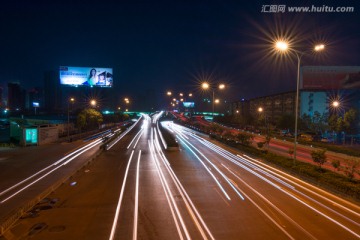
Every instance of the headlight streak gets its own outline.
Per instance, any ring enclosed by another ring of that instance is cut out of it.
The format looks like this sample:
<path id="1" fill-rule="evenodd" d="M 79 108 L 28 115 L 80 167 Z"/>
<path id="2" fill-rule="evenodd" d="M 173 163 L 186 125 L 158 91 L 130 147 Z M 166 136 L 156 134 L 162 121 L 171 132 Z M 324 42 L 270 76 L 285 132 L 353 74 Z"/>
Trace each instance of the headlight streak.
<path id="1" fill-rule="evenodd" d="M 338 207 L 346 211 L 359 217 L 360 215 L 359 213 L 352 210 L 329 199 L 324 196 L 317 193 L 307 188 L 306 188 L 295 182 L 293 180 L 287 179 L 287 181 L 288 181 L 300 188 L 313 194 L 322 199 L 327 201 L 333 205 Z M 357 222 L 347 217 L 333 209 L 314 199 L 304 193 L 299 191 L 300 190 L 293 189 L 295 192 L 304 197 L 323 207 L 337 215 L 341 217 L 358 226 L 360 226 L 360 224 Z M 330 195 L 344 202 L 344 200 L 332 195 L 305 182 L 292 176 L 285 173 L 282 173 L 283 175 L 301 182 L 305 185 L 311 188 L 314 188 L 323 193 L 326 194 Z M 274 173 L 273 174 L 283 178 L 284 177 L 277 173 L 276 172 L 282 172 L 277 169 L 273 168 L 269 166 L 269 168 L 273 169 L 275 172 L 274 172 L 270 170 L 267 171 Z M 358 209 L 360 208 L 348 202 L 345 203 L 349 204 Z M 258 160 L 252 159 L 256 162 Z M 253 158 L 248 157 L 251 159 Z"/>
<path id="2" fill-rule="evenodd" d="M 133 125 L 124 132 L 121 134 L 120 135 L 116 140 L 112 142 L 112 144 L 107 146 L 107 150 L 111 149 L 115 144 L 119 141 L 130 131 L 135 127 L 142 118 L 141 116 Z"/>
<path id="3" fill-rule="evenodd" d="M 281 187 L 273 183 L 269 180 L 260 175 L 254 171 L 254 170 L 256 170 L 276 181 L 287 187 L 291 189 L 295 189 L 295 187 L 272 175 L 252 163 L 242 158 L 240 158 L 233 154 L 220 147 L 219 147 L 214 144 L 196 136 L 192 136 L 195 138 L 204 145 L 212 150 L 240 167 L 245 169 L 250 172 L 259 177 L 270 184 L 277 188 Z M 249 168 L 249 167 L 253 168 L 253 170 Z"/>
<path id="4" fill-rule="evenodd" d="M 159 161 L 156 155 L 153 140 L 151 137 L 151 143 L 150 140 L 148 142 L 151 155 L 151 156 L 155 163 L 155 165 L 157 169 L 158 175 L 165 193 L 172 215 L 173 218 L 178 232 L 180 239 L 183 240 L 184 238 L 177 219 L 175 215 L 174 208 L 175 208 L 176 213 L 179 220 L 182 228 L 185 234 L 187 239 L 191 239 L 187 229 L 180 212 L 175 201 L 173 197 L 173 195 L 169 187 L 166 179 L 163 173 L 159 164 Z M 170 196 L 170 201 L 169 199 Z"/>
<path id="5" fill-rule="evenodd" d="M 286 191 L 277 185 L 273 183 L 269 180 L 259 175 L 259 174 L 244 166 L 242 168 L 246 169 L 270 184 L 294 199 L 303 204 L 314 211 L 315 211 L 321 215 L 339 226 L 343 228 L 347 231 L 358 237 L 360 237 L 360 235 L 357 234 L 350 229 L 343 225 L 339 222 L 330 217 L 311 206 L 303 201 L 292 194 Z M 317 203 L 322 206 L 345 219 L 354 223 L 354 221 L 324 205 L 319 203 L 315 200 L 304 194 L 300 192 L 293 187 L 291 189 L 296 192 L 302 195 L 316 203 Z M 227 157 L 225 158 L 227 159 L 239 166 L 243 164 L 239 163 L 235 161 L 235 162 L 231 159 Z M 280 180 L 282 184 L 283 182 L 284 181 Z M 287 184 L 285 185 L 292 186 L 288 184 Z M 354 224 L 358 225 L 357 223 Z M 222 150 L 225 151 L 227 150 Z M 273 178 L 276 179 L 278 178 Z"/>
<path id="6" fill-rule="evenodd" d="M 137 136 L 143 132 L 143 129 L 140 129 L 136 135 L 134 136 L 132 140 L 127 147 L 128 150 L 130 147 L 137 137 Z"/>
<path id="7" fill-rule="evenodd" d="M 126 183 L 128 173 L 130 164 L 131 163 L 134 152 L 134 150 L 132 150 L 127 166 L 124 177 L 123 182 L 120 193 L 118 203 L 116 209 L 115 214 L 111 231 L 109 239 L 110 240 L 114 239 L 116 228 L 119 216 L 121 205 L 124 193 L 124 191 Z"/>
<path id="8" fill-rule="evenodd" d="M 206 224 L 197 210 L 187 193 L 178 178 L 169 165 L 165 164 L 164 164 L 170 175 L 170 176 L 175 184 L 175 185 L 183 199 L 188 211 L 197 227 L 204 239 L 208 239 L 204 232 L 204 231 L 198 221 L 199 218 L 199 220 L 206 231 L 210 238 L 214 240 L 214 238 L 211 233 Z M 162 158 L 163 162 L 167 161 L 168 162 L 165 156 L 162 152 L 161 148 L 157 148 L 158 152 L 163 154 L 158 155 Z M 155 141 L 159 141 L 156 134 L 155 135 Z M 157 145 L 158 147 L 161 145 Z M 195 211 L 195 216 L 194 214 Z"/>
<path id="9" fill-rule="evenodd" d="M 312 210 L 316 212 L 327 219 L 332 222 L 359 238 L 360 238 L 360 235 L 356 233 L 350 229 L 334 219 L 311 206 L 305 202 L 298 198 L 292 194 L 279 187 L 275 187 L 287 195 L 306 206 Z M 336 212 L 325 206 L 327 208 L 326 209 L 330 210 L 340 216 L 352 222 L 355 222 L 341 214 Z M 238 165 L 239 163 L 235 163 L 239 161 L 237 161 L 226 158 L 227 159 L 234 163 Z M 305 194 L 301 193 L 293 187 L 291 187 L 291 189 L 303 195 Z M 274 186 L 278 186 L 277 185 L 271 182 L 267 179 L 268 183 Z M 317 201 L 313 199 L 308 196 L 305 195 L 307 198 L 315 202 Z M 202 140 L 199 142 L 209 142 L 205 140 L 203 140 L 205 139 L 200 138 Z M 240 161 L 246 161 L 243 157 Z M 236 159 L 239 159 L 239 157 L 234 155 Z M 292 185 L 286 184 L 286 186 L 290 186 Z M 232 156 L 234 154 L 228 153 Z M 283 183 L 285 181 L 279 180 Z M 264 168 L 263 166 L 259 166 L 259 167 Z M 228 152 L 225 150 L 221 150 L 226 152 Z M 275 177 L 274 179 L 278 179 L 278 178 Z M 199 137 L 195 136 L 198 138 L 199 138 Z M 268 168 L 267 171 L 269 171 Z"/>
<path id="10" fill-rule="evenodd" d="M 71 158 L 64 163 L 60 165 L 59 165 L 50 171 L 33 181 L 28 184 L 22 188 L 0 202 L 0 204 L 2 204 L 7 201 L 34 184 L 47 176 L 61 167 L 65 165 L 70 162 L 78 156 L 90 149 L 101 143 L 101 140 L 100 140 L 87 145 L 88 146 L 83 147 L 81 152 L 76 154 L 76 155 Z M 18 183 L 7 189 L 0 194 L 2 195 L 18 186 L 39 174 L 40 173 L 44 171 L 44 169 L 37 173 Z M 45 168 L 45 170 L 52 166 L 56 166 L 59 162 L 58 160 L 55 165 L 55 163 Z M 70 153 L 67 157 L 74 155 L 74 153 Z M 65 157 L 61 159 L 62 161 L 66 159 Z"/>
<path id="11" fill-rule="evenodd" d="M 230 197 L 220 183 L 217 179 L 213 174 L 211 171 L 205 164 L 198 156 L 184 141 L 180 139 L 180 140 L 193 154 L 200 162 L 206 170 L 209 173 L 216 183 L 227 199 L 231 201 L 231 198 Z"/>
<path id="12" fill-rule="evenodd" d="M 214 149 L 208 146 L 207 147 L 211 149 L 228 160 L 240 167 L 249 172 L 253 174 L 264 181 L 278 189 L 280 189 L 282 188 L 278 185 L 272 182 L 268 179 L 256 172 L 248 167 L 226 155 L 221 153 L 222 152 L 217 151 Z"/>
<path id="13" fill-rule="evenodd" d="M 167 145 L 165 141 L 159 128 L 159 123 L 157 120 L 156 124 L 157 130 L 160 137 L 163 145 L 165 149 L 167 149 Z"/>
<path id="14" fill-rule="evenodd" d="M 84 149 L 89 147 L 89 146 L 102 142 L 102 140 L 100 139 L 96 140 L 95 141 L 84 146 L 74 151 L 60 159 L 51 165 L 56 165 L 60 163 L 71 156 Z"/>
<path id="15" fill-rule="evenodd" d="M 243 196 L 242 195 L 229 180 L 229 178 L 218 169 L 203 153 L 198 149 L 190 143 L 190 142 L 183 138 L 179 135 L 178 136 L 181 142 L 184 142 L 180 139 L 182 139 L 187 142 L 188 146 L 189 145 L 196 151 L 212 166 L 224 179 L 235 192 L 242 200 L 245 200 Z M 226 197 L 229 199 L 230 201 L 230 197 Z"/>
<path id="16" fill-rule="evenodd" d="M 284 217 L 290 222 L 300 229 L 302 231 L 310 238 L 315 240 L 316 238 L 307 231 L 300 225 L 278 208 L 270 201 L 260 193 L 253 188 L 243 180 L 236 174 L 223 164 L 220 164 L 225 168 L 240 181 L 251 190 L 264 201 Z M 283 226 L 281 226 L 258 205 L 256 204 L 257 203 L 244 193 L 245 196 L 262 212 L 277 226 L 287 235 L 291 238 L 293 238 L 284 230 Z"/>
<path id="17" fill-rule="evenodd" d="M 269 167 L 268 171 L 282 178 L 284 178 L 284 174 L 287 178 L 285 179 L 298 187 L 307 191 L 315 195 L 320 198 L 329 202 L 333 205 L 338 207 L 355 215 L 359 217 L 360 217 L 360 213 L 354 211 L 338 203 L 337 203 L 330 199 L 324 196 L 325 195 L 328 195 L 339 200 L 340 201 L 352 206 L 352 207 L 356 208 L 360 210 L 358 206 L 344 200 L 321 189 L 309 184 L 306 182 L 302 181 L 302 180 L 290 175 L 270 166 L 266 166 Z M 244 154 L 245 157 L 250 159 L 251 160 L 256 162 L 259 164 L 264 165 L 261 162 Z M 289 178 L 294 179 L 300 182 L 308 187 L 308 188 L 304 187 L 290 179 Z M 309 188 L 313 188 L 320 192 L 322 192 L 324 195 L 322 195 L 315 192 L 309 189 Z M 282 175 L 279 174 L 276 172 L 280 172 Z M 240 157 L 242 156 L 236 155 Z"/>
<path id="18" fill-rule="evenodd" d="M 144 131 L 143 129 L 137 140 L 135 144 L 134 145 L 133 149 L 135 149 L 140 139 L 144 132 Z"/>
<path id="19" fill-rule="evenodd" d="M 138 211 L 139 193 L 139 168 L 140 164 L 141 150 L 139 152 L 137 165 L 136 176 L 136 182 L 135 199 L 134 216 L 133 234 L 133 240 L 136 240 L 137 238 L 138 219 Z"/>

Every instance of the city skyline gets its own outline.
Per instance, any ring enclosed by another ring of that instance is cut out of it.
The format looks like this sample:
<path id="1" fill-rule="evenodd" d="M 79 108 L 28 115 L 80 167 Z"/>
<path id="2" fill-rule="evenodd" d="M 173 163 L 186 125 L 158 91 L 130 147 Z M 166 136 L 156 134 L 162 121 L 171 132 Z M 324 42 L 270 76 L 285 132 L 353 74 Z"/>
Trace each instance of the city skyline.
<path id="1" fill-rule="evenodd" d="M 1 19 L 3 23 L 0 28 L 7 33 L 2 40 L 7 47 L 3 50 L 4 56 L 1 60 L 0 83 L 3 88 L 9 82 L 17 81 L 27 89 L 38 86 L 43 87 L 44 71 L 58 71 L 59 66 L 110 67 L 114 69 L 114 93 L 122 95 L 143 95 L 150 91 L 156 91 L 160 99 L 167 89 L 180 89 L 184 91 L 196 91 L 199 81 L 206 79 L 216 82 L 224 81 L 232 88 L 226 92 L 229 101 L 294 90 L 296 82 L 296 64 L 293 58 L 279 59 L 270 55 L 273 38 L 281 35 L 295 39 L 295 48 L 301 50 L 311 48 L 313 44 L 323 41 L 327 45 L 326 52 L 318 56 L 305 56 L 302 65 L 346 66 L 359 66 L 360 56 L 354 54 L 359 48 L 360 35 L 356 28 L 359 16 L 356 12 L 359 3 L 352 1 L 343 2 L 341 6 L 350 6 L 355 8 L 355 12 L 339 13 L 284 13 L 262 12 L 265 6 L 279 6 L 275 2 L 251 4 L 211 1 L 206 3 L 201 1 L 190 4 L 176 2 L 172 5 L 166 5 L 156 2 L 151 4 L 139 3 L 119 3 L 91 1 L 88 5 L 77 2 L 58 2 L 44 4 L 35 1 L 16 4 L 8 3 L 7 10 L 2 10 Z M 284 6 L 310 6 L 314 4 L 301 3 Z M 328 1 L 326 6 L 340 6 L 334 1 Z M 103 14 L 87 14 L 94 12 L 107 12 Z"/>

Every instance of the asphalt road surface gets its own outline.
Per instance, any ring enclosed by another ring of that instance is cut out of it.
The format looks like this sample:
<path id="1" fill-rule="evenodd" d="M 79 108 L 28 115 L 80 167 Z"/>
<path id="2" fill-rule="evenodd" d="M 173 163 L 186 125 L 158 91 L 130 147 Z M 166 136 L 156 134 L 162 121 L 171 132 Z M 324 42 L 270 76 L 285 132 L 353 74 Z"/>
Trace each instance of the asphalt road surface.
<path id="1" fill-rule="evenodd" d="M 175 135 L 180 146 L 179 151 L 164 151 L 162 138 L 157 127 L 157 115 L 152 118 L 144 116 L 129 132 L 108 146 L 108 150 L 104 152 L 93 162 L 80 170 L 77 174 L 42 201 L 31 214 L 26 215 L 7 233 L 16 239 L 360 239 L 360 207 L 335 196 L 267 165 L 258 160 L 238 153 L 217 143 L 208 141 L 192 130 L 167 122 L 161 123 Z"/>

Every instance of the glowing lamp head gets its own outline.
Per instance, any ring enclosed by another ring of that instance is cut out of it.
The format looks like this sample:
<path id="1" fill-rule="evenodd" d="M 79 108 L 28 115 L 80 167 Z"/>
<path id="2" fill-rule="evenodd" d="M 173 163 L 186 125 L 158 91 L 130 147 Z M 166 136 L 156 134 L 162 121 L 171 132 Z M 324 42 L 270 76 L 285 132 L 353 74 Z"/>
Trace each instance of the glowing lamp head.
<path id="1" fill-rule="evenodd" d="M 209 89 L 210 85 L 206 82 L 205 82 L 203 83 L 202 84 L 202 88 L 205 89 Z"/>
<path id="2" fill-rule="evenodd" d="M 284 41 L 277 41 L 275 44 L 275 48 L 280 51 L 283 52 L 287 51 L 288 47 L 288 43 Z"/>
<path id="3" fill-rule="evenodd" d="M 259 107 L 258 110 L 258 112 L 263 112 L 263 108 L 261 107 Z"/>
<path id="4" fill-rule="evenodd" d="M 225 84 L 220 84 L 219 87 L 219 89 L 224 89 L 225 88 Z"/>
<path id="5" fill-rule="evenodd" d="M 337 107 L 339 107 L 340 103 L 338 101 L 334 101 L 332 104 L 332 106 L 336 108 Z"/>
<path id="6" fill-rule="evenodd" d="M 320 45 L 316 45 L 314 48 L 315 51 L 320 51 L 324 50 L 325 46 L 324 44 L 318 44 Z"/>

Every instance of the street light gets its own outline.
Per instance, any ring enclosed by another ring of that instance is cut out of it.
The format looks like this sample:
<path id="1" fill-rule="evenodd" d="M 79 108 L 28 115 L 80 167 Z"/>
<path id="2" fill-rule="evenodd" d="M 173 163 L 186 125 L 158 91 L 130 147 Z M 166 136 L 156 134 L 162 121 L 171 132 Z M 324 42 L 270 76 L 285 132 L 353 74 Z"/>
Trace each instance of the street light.
<path id="1" fill-rule="evenodd" d="M 68 141 L 70 141 L 70 136 L 69 138 L 70 133 L 69 129 L 70 131 L 70 105 L 69 107 L 70 103 L 73 104 L 75 100 L 72 96 L 70 99 L 69 98 L 67 102 L 68 102 L 67 106 L 68 104 L 68 110 L 67 108 L 68 112 L 68 117 L 67 121 L 68 119 L 67 126 L 67 133 Z"/>
<path id="2" fill-rule="evenodd" d="M 97 102 L 95 102 L 97 101 L 93 99 L 90 101 L 90 105 L 94 107 L 96 107 Z"/>
<path id="3" fill-rule="evenodd" d="M 268 126 L 267 122 L 267 118 L 266 113 L 262 107 L 260 107 L 259 106 L 258 111 L 260 114 L 264 113 L 264 119 L 266 132 L 266 136 L 270 135 L 269 134 Z"/>
<path id="4" fill-rule="evenodd" d="M 336 108 L 340 106 L 340 105 L 339 101 L 334 101 L 332 104 L 333 107 Z"/>
<path id="5" fill-rule="evenodd" d="M 214 111 L 215 95 L 215 90 L 216 88 L 214 87 L 212 87 L 209 83 L 205 82 L 203 82 L 201 86 L 204 90 L 207 90 L 211 88 L 212 90 L 212 116 L 214 122 Z M 224 89 L 225 89 L 225 84 L 218 84 L 218 87 L 217 88 L 221 90 Z M 218 101 L 219 103 L 219 100 Z"/>
<path id="6" fill-rule="evenodd" d="M 294 142 L 294 160 L 293 164 L 295 165 L 296 157 L 297 134 L 298 130 L 298 114 L 299 96 L 299 92 L 300 72 L 301 57 L 309 51 L 298 52 L 300 51 L 293 50 L 289 48 L 289 43 L 283 40 L 280 40 L 275 42 L 275 50 L 276 50 L 281 53 L 285 53 L 288 51 L 292 51 L 294 52 L 296 56 L 298 61 L 297 66 L 297 78 L 296 89 L 295 110 L 295 121 Z M 314 51 L 319 52 L 324 50 L 326 45 L 322 44 L 317 44 L 319 45 L 314 46 Z"/>
<path id="7" fill-rule="evenodd" d="M 168 96 L 171 96 L 172 94 L 171 90 L 170 92 L 169 90 L 167 93 Z"/>

